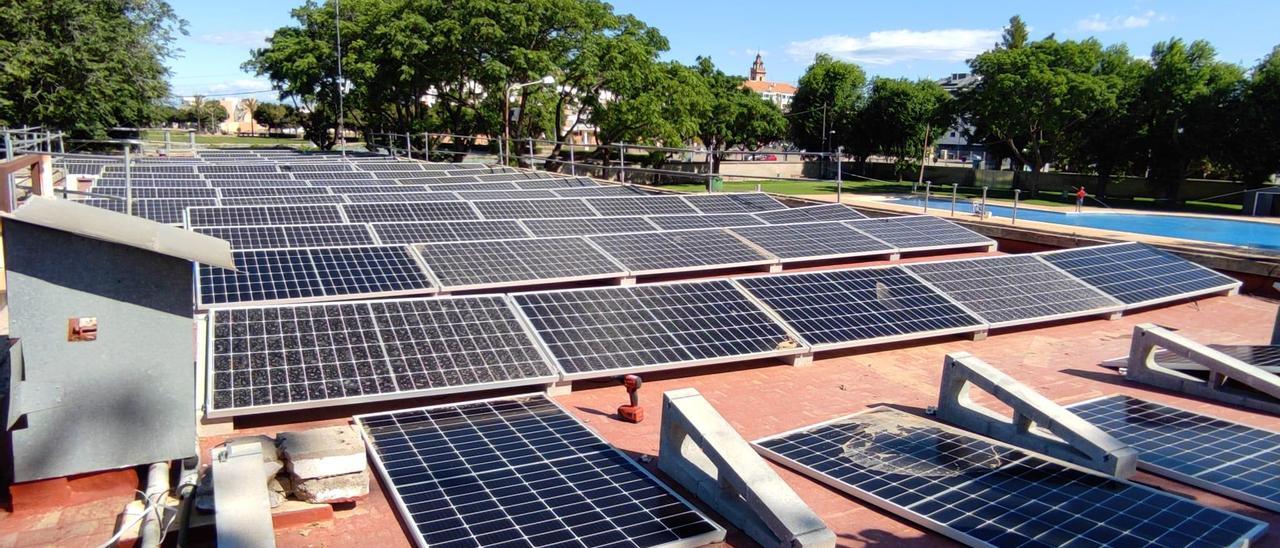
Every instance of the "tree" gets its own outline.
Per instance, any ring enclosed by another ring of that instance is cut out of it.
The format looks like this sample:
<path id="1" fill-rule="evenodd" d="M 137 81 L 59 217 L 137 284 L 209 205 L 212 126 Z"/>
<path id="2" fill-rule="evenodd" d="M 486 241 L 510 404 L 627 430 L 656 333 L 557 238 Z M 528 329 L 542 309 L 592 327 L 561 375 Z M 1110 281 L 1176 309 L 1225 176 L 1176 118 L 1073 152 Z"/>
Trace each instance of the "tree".
<path id="1" fill-rule="evenodd" d="M 1223 147 L 1233 122 L 1224 114 L 1243 84 L 1243 72 L 1238 66 L 1216 60 L 1216 53 L 1206 41 L 1196 41 L 1188 44 L 1177 38 L 1155 44 L 1151 57 L 1152 68 L 1144 82 L 1141 96 L 1151 160 L 1149 176 L 1152 182 L 1163 188 L 1167 199 L 1179 202 L 1179 189 L 1193 163 L 1225 154 Z"/>
<path id="2" fill-rule="evenodd" d="M 61 129 L 79 137 L 104 137 L 109 127 L 142 126 L 155 119 L 161 100 L 168 95 L 166 60 L 174 56 L 173 42 L 177 34 L 185 34 L 185 24 L 164 0 L 8 0 L 0 5 L 0 124 L 9 126 L 40 125 Z"/>
<path id="3" fill-rule="evenodd" d="M 726 151 L 734 147 L 747 150 L 755 150 L 765 144 L 781 139 L 785 135 L 787 128 L 786 120 L 778 106 L 742 86 L 744 78 L 728 75 L 716 68 L 710 58 L 699 57 L 693 69 L 702 80 L 710 98 L 709 108 L 705 116 L 699 121 L 697 135 L 707 149 L 712 173 L 718 173 Z"/>
<path id="4" fill-rule="evenodd" d="M 1229 144 L 1227 157 L 1233 171 L 1252 188 L 1260 186 L 1280 171 L 1280 46 L 1277 46 L 1253 68 L 1234 109 L 1233 122 L 1228 139 Z"/>
<path id="5" fill-rule="evenodd" d="M 286 105 L 278 103 L 259 103 L 252 111 L 253 118 L 268 128 L 268 131 L 273 128 L 279 128 L 285 126 L 286 119 L 289 114 Z"/>
<path id="6" fill-rule="evenodd" d="M 712 96 L 705 80 L 693 69 L 676 62 L 667 62 L 637 74 L 638 78 L 610 91 L 611 98 L 596 105 L 590 121 L 597 127 L 598 140 L 603 144 L 622 142 L 642 144 L 673 144 L 684 143 L 698 134 L 699 122 L 708 116 L 712 107 Z"/>
<path id="7" fill-rule="evenodd" d="M 836 133 L 836 141 L 844 141 L 847 133 L 851 131 L 863 98 L 863 89 L 866 83 L 865 73 L 855 64 L 839 61 L 825 54 L 818 54 L 799 81 L 798 89 L 791 105 L 789 120 L 789 135 L 795 145 L 805 150 L 825 152 L 834 148 L 830 132 L 834 129 Z"/>
<path id="8" fill-rule="evenodd" d="M 194 96 L 191 101 L 180 109 L 184 112 L 181 119 L 185 122 L 195 124 L 197 132 L 210 132 L 229 117 L 227 110 L 220 102 L 207 100 L 202 96 Z"/>
<path id="9" fill-rule="evenodd" d="M 256 134 L 256 129 L 254 125 L 257 120 L 254 116 L 254 113 L 259 105 L 260 104 L 258 100 L 253 98 L 246 98 L 241 100 L 240 107 L 247 115 L 250 119 L 251 125 L 251 129 L 250 134 L 252 135 Z"/>
<path id="10" fill-rule="evenodd" d="M 857 126 L 862 137 L 878 153 L 895 159 L 895 172 L 900 180 L 919 169 L 922 157 L 952 120 L 952 113 L 949 107 L 951 96 L 937 83 L 930 80 L 911 81 L 904 79 L 875 78 L 872 83 L 866 103 L 859 113 Z"/>
<path id="11" fill-rule="evenodd" d="M 1015 15 L 1010 18 L 1008 26 L 1003 29 L 1001 42 L 995 45 L 1003 49 L 1017 49 L 1025 46 L 1029 39 L 1029 31 L 1026 24 L 1019 15 Z"/>
<path id="12" fill-rule="evenodd" d="M 1038 191 L 1039 174 L 1046 165 L 1055 161 L 1074 128 L 1101 110 L 1113 108 L 1116 93 L 1095 70 L 1102 58 L 1102 47 L 1098 41 L 1090 39 L 1081 42 L 1056 40 L 1051 37 L 1012 49 L 996 49 L 980 54 L 970 61 L 970 68 L 981 80 L 961 94 L 961 105 L 966 121 L 974 127 L 972 137 L 1013 158 L 1016 166 L 1024 166 L 1030 170 L 1029 189 L 1033 194 Z"/>
<path id="13" fill-rule="evenodd" d="M 1076 172 L 1097 174 L 1097 184 L 1093 192 L 1100 198 L 1106 198 L 1112 177 L 1146 164 L 1144 117 L 1141 113 L 1141 88 L 1151 68 L 1146 61 L 1133 58 L 1124 44 L 1106 48 L 1094 72 L 1115 95 L 1115 101 L 1099 105 L 1093 114 L 1073 128 L 1063 147 L 1062 158 L 1067 167 Z"/>

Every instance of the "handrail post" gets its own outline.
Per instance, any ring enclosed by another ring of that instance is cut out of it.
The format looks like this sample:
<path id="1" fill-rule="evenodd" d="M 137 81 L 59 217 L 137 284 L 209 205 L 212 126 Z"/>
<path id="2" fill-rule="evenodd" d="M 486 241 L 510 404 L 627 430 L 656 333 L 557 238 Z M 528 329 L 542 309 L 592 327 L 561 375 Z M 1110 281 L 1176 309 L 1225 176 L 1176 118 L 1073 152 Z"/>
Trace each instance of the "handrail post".
<path id="1" fill-rule="evenodd" d="M 528 157 L 528 161 L 530 168 L 534 168 L 534 160 L 535 154 L 534 141 L 532 137 L 527 137 Z"/>
<path id="2" fill-rule="evenodd" d="M 5 175 L 3 194 L 5 203 L 3 204 L 5 212 L 13 212 L 16 208 L 16 196 L 15 179 L 13 173 L 6 172 Z M 11 131 L 5 130 L 4 135 L 5 155 L 6 161 L 10 161 L 14 159 L 13 142 Z"/>
<path id="3" fill-rule="evenodd" d="M 843 203 L 842 196 L 842 157 L 843 145 L 837 147 L 837 157 L 836 155 L 837 167 L 836 173 L 837 191 L 837 203 Z"/>
<path id="4" fill-rule="evenodd" d="M 125 213 L 132 216 L 133 210 L 132 177 L 131 172 L 131 145 L 126 142 L 124 146 L 125 189 L 126 197 L 126 209 Z"/>
<path id="5" fill-rule="evenodd" d="M 196 150 L 196 136 L 194 130 L 188 132 L 189 140 L 189 147 L 193 154 Z"/>
<path id="6" fill-rule="evenodd" d="M 930 202 L 931 196 L 931 181 L 925 181 L 925 194 L 923 211 L 927 213 L 929 209 Z"/>
<path id="7" fill-rule="evenodd" d="M 955 216 L 956 208 L 957 194 L 958 184 L 952 183 L 951 209 L 950 216 L 953 217 Z"/>
<path id="8" fill-rule="evenodd" d="M 625 142 L 619 142 L 619 182 L 626 184 L 625 167 L 625 155 L 626 147 Z M 708 190 L 710 187 L 710 183 L 708 183 Z"/>
<path id="9" fill-rule="evenodd" d="M 171 140 L 171 132 L 169 129 L 165 129 L 163 134 L 164 138 L 164 149 L 166 156 L 170 153 Z"/>
<path id="10" fill-rule="evenodd" d="M 424 132 L 424 161 L 430 162 L 430 132 Z"/>
<path id="11" fill-rule="evenodd" d="M 570 163 L 571 175 L 576 176 L 576 163 L 574 155 L 574 148 L 572 144 L 573 143 L 569 143 L 569 159 Z"/>
<path id="12" fill-rule="evenodd" d="M 985 218 L 987 214 L 987 197 L 989 186 L 983 186 L 982 189 L 981 212 L 981 218 Z"/>
<path id="13" fill-rule="evenodd" d="M 1011 224 L 1016 224 L 1018 207 L 1020 198 L 1021 189 L 1014 189 L 1014 199 L 1011 217 Z"/>
<path id="14" fill-rule="evenodd" d="M 407 130 L 405 135 L 406 151 L 406 155 L 408 159 L 412 160 L 411 133 Z"/>

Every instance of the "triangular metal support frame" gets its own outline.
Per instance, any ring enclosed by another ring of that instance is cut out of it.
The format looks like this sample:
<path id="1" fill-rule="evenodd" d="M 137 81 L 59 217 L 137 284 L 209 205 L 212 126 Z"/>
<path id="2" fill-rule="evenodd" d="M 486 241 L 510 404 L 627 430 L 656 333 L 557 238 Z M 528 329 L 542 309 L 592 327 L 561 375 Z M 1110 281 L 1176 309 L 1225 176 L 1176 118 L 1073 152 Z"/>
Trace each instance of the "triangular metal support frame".
<path id="1" fill-rule="evenodd" d="M 1136 325 L 1124 374 L 1127 379 L 1164 389 L 1247 408 L 1280 414 L 1280 376 L 1150 323 Z M 1161 365 L 1156 360 L 1157 350 L 1165 350 L 1202 367 L 1207 371 L 1207 379 Z M 1226 381 L 1230 381 L 1248 388 L 1230 386 Z"/>
<path id="2" fill-rule="evenodd" d="M 968 353 L 960 352 L 946 355 L 936 416 L 940 419 L 965 429 L 1051 457 L 1095 470 L 1123 479 L 1131 478 L 1137 468 L 1137 451 L 1128 446 L 1022 383 Z M 976 385 L 1012 409 L 1012 418 L 972 401 L 969 390 Z"/>
<path id="3" fill-rule="evenodd" d="M 836 536 L 696 389 L 688 388 L 664 392 L 658 467 L 761 545 L 768 547 L 835 547 Z"/>

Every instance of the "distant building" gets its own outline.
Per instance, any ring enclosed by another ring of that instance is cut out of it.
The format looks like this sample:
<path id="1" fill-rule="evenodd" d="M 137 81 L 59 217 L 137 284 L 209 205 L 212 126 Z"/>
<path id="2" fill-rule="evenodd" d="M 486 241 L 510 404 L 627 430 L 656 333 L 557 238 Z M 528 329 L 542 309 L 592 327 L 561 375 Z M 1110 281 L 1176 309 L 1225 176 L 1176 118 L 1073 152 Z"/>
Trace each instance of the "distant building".
<path id="1" fill-rule="evenodd" d="M 976 162 L 984 163 L 988 160 L 984 145 L 971 143 L 967 136 L 974 128 L 958 120 L 952 126 L 946 129 L 937 142 L 936 149 L 936 156 L 939 161 L 961 162 L 972 165 Z M 949 76 L 938 81 L 939 85 L 951 95 L 955 97 L 963 90 L 977 84 L 981 78 L 970 73 L 954 73 Z"/>
<path id="2" fill-rule="evenodd" d="M 757 54 L 750 70 L 748 80 L 743 83 L 744 87 L 753 91 L 760 95 L 765 99 L 777 105 L 784 111 L 788 111 L 797 91 L 796 86 L 782 82 L 766 81 L 766 71 L 761 54 Z"/>

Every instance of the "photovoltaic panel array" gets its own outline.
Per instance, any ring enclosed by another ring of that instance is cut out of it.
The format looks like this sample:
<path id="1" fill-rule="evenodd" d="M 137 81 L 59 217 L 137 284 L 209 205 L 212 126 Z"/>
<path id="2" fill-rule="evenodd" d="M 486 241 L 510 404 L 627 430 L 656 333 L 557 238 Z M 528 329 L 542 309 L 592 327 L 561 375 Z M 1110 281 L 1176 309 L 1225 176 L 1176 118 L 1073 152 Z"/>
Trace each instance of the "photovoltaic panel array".
<path id="1" fill-rule="evenodd" d="M 528 200 L 494 200 L 474 202 L 475 208 L 487 219 L 518 219 L 594 217 L 598 215 L 580 199 L 556 198 L 558 199 Z"/>
<path id="2" fill-rule="evenodd" d="M 610 197 L 586 198 L 587 203 L 602 216 L 630 216 L 695 214 L 699 212 L 678 196 L 649 196 L 647 197 Z"/>
<path id="3" fill-rule="evenodd" d="M 986 237 L 944 219 L 928 215 L 914 216 L 884 217 L 850 221 L 849 225 L 872 236 L 887 242 L 905 252 L 952 248 L 995 246 L 995 242 Z"/>
<path id="4" fill-rule="evenodd" d="M 526 238 L 530 235 L 517 220 L 484 220 L 482 221 L 448 221 L 392 223 L 375 223 L 371 225 L 383 243 L 392 244 L 422 243 L 513 239 Z"/>
<path id="5" fill-rule="evenodd" d="M 538 350 L 533 339 L 504 298 L 497 295 L 227 309 L 213 311 L 210 327 L 210 355 L 208 407 L 210 416 L 226 416 L 408 397 L 416 397 L 551 382 L 557 375 Z"/>
<path id="6" fill-rule="evenodd" d="M 863 219 L 867 217 L 842 204 L 828 204 L 824 205 L 809 206 L 754 213 L 758 218 L 770 224 L 786 224 L 807 222 L 840 221 Z"/>
<path id="7" fill-rule="evenodd" d="M 201 308 L 245 302 L 286 301 L 295 302 L 339 298 L 344 296 L 377 294 L 388 295 L 420 294 L 434 291 L 433 284 L 406 246 L 360 246 L 354 247 L 254 250 L 233 251 L 238 272 L 200 264 L 198 276 L 198 297 Z"/>
<path id="8" fill-rule="evenodd" d="M 1070 405 L 1068 409 L 1139 452 L 1139 468 L 1280 513 L 1280 434 L 1123 395 L 1116 395 Z"/>
<path id="9" fill-rule="evenodd" d="M 367 226 L 362 224 L 333 224 L 327 225 L 246 226 L 242 227 L 211 227 L 192 229 L 197 232 L 229 241 L 233 249 L 273 249 L 311 247 L 346 246 L 371 245 L 375 242 Z"/>
<path id="10" fill-rule="evenodd" d="M 791 334 L 727 280 L 704 281 L 592 289 L 520 293 L 511 296 L 565 374 L 566 379 L 604 376 L 800 353 Z"/>
<path id="11" fill-rule="evenodd" d="M 307 224 L 341 224 L 346 222 L 339 207 L 335 205 L 303 205 L 299 206 L 253 206 L 231 207 L 193 207 L 188 210 L 188 227 L 252 226 Z"/>
<path id="12" fill-rule="evenodd" d="M 976 546 L 1242 546 L 1261 535 L 1267 524 L 1230 512 L 1207 507 L 1180 496 L 1053 462 L 1002 444 L 896 410 L 877 408 L 868 411 L 755 441 L 754 446 L 768 458 L 824 484 L 967 545 Z"/>
<path id="13" fill-rule="evenodd" d="M 298 195 L 296 196 L 254 196 L 223 198 L 215 204 L 211 203 L 206 205 L 239 206 L 266 205 L 294 205 L 317 204 L 342 204 L 348 202 L 342 195 Z"/>
<path id="14" fill-rule="evenodd" d="M 719 229 L 697 230 L 590 236 L 589 240 L 623 265 L 633 275 L 642 275 L 670 272 L 727 268 L 772 264 L 777 260 L 766 256 L 727 232 Z"/>
<path id="15" fill-rule="evenodd" d="M 1124 305 L 1033 255 L 1011 255 L 974 259 L 910 264 L 904 267 L 968 308 L 993 327 L 1119 311 Z"/>
<path id="16" fill-rule="evenodd" d="M 592 218 L 562 219 L 533 219 L 521 221 L 522 225 L 535 236 L 543 237 L 608 234 L 615 234 L 654 231 L 658 228 L 641 217 L 594 217 Z"/>
<path id="17" fill-rule="evenodd" d="M 546 396 L 533 395 L 358 416 L 355 420 L 366 438 L 372 459 L 416 545 L 422 546 L 476 547 L 541 546 L 632 548 L 656 546 L 698 546 L 722 541 L 726 532 Z"/>
<path id="18" fill-rule="evenodd" d="M 362 194 L 350 193 L 344 194 L 348 202 L 355 203 L 400 202 L 426 202 L 455 201 L 460 200 L 456 193 L 450 192 L 407 192 Z"/>
<path id="19" fill-rule="evenodd" d="M 775 312 L 809 345 L 820 350 L 947 334 L 985 330 L 985 324 L 959 305 L 898 266 L 737 278 L 735 281 Z"/>
<path id="20" fill-rule="evenodd" d="M 348 204 L 341 206 L 351 222 L 395 222 L 420 221 L 477 220 L 479 217 L 469 203 L 456 201 L 436 202 L 372 203 Z"/>
<path id="21" fill-rule="evenodd" d="M 1232 290 L 1240 287 L 1240 282 L 1194 263 L 1144 244 L 1122 243 L 1064 250 L 1040 254 L 1044 259 L 1132 307 L 1136 307 L 1189 297 Z"/>
<path id="22" fill-rule="evenodd" d="M 1280 373 L 1280 345 L 1224 345 L 1215 344 L 1206 346 L 1243 362 L 1257 367 L 1272 373 Z M 1155 355 L 1155 360 L 1159 365 L 1173 369 L 1181 369 L 1204 370 L 1202 366 L 1166 350 L 1158 350 Z"/>
<path id="23" fill-rule="evenodd" d="M 894 247 L 838 222 L 806 223 L 787 225 L 767 225 L 733 228 L 731 231 L 785 261 L 793 261 L 844 258 L 872 255 L 889 255 L 897 252 Z"/>
<path id="24" fill-rule="evenodd" d="M 701 215 L 686 215 L 652 216 L 648 218 L 651 222 L 664 230 L 674 230 L 733 227 L 764 225 L 763 221 L 750 214 L 703 214 Z"/>
<path id="25" fill-rule="evenodd" d="M 556 194 L 561 197 L 570 198 L 578 197 L 633 196 L 644 196 L 650 194 L 643 190 L 633 186 L 598 186 L 596 187 L 584 187 L 562 188 L 550 189 Z"/>
<path id="26" fill-rule="evenodd" d="M 460 199 L 470 201 L 493 200 L 516 200 L 539 199 L 554 199 L 560 197 L 549 190 L 516 190 L 508 191 L 500 190 L 486 191 L 478 190 L 476 191 L 455 191 L 457 195 Z"/>
<path id="27" fill-rule="evenodd" d="M 702 213 L 752 213 L 787 209 L 787 207 L 765 193 L 743 193 L 741 194 L 692 195 L 682 197 Z"/>
<path id="28" fill-rule="evenodd" d="M 567 237 L 475 242 L 444 242 L 418 245 L 417 249 L 443 289 L 458 290 L 528 284 L 624 277 L 626 273 L 620 266 L 581 238 Z"/>

